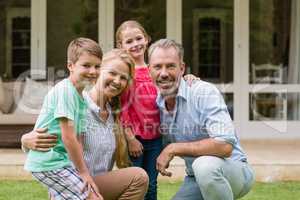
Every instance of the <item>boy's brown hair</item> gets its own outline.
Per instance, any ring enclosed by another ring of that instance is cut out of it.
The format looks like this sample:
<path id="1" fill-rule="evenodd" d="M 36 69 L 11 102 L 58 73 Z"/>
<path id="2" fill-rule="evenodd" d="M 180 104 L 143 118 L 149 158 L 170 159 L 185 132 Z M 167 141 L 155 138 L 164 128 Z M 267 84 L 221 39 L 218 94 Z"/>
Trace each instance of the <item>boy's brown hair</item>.
<path id="1" fill-rule="evenodd" d="M 70 42 L 68 46 L 67 53 L 67 61 L 72 63 L 76 63 L 79 58 L 83 52 L 87 52 L 87 53 L 95 56 L 101 59 L 102 61 L 103 54 L 102 50 L 99 44 L 93 40 L 89 39 L 90 38 L 79 37 Z"/>

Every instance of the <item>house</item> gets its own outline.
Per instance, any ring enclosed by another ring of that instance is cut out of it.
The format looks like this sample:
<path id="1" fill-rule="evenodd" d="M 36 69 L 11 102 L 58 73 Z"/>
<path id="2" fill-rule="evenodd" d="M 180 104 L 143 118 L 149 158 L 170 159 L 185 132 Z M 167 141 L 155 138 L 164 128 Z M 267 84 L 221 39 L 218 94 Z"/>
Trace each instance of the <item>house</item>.
<path id="1" fill-rule="evenodd" d="M 41 97 L 45 94 L 52 83 L 66 76 L 66 50 L 68 42 L 78 36 L 88 37 L 98 41 L 105 51 L 114 47 L 114 35 L 116 28 L 123 21 L 129 19 L 135 19 L 142 23 L 151 36 L 153 41 L 165 37 L 171 38 L 183 44 L 185 51 L 185 60 L 187 67 L 187 73 L 192 73 L 208 81 L 215 83 L 223 94 L 229 110 L 236 126 L 237 132 L 242 139 L 300 139 L 300 121 L 300 0 L 228 0 L 224 1 L 214 0 L 73 0 L 52 1 L 48 0 L 1 0 L 0 5 L 0 75 L 2 79 L 0 85 L 0 147 L 13 146 L 19 146 L 18 140 L 23 133 L 31 129 L 40 105 Z"/>

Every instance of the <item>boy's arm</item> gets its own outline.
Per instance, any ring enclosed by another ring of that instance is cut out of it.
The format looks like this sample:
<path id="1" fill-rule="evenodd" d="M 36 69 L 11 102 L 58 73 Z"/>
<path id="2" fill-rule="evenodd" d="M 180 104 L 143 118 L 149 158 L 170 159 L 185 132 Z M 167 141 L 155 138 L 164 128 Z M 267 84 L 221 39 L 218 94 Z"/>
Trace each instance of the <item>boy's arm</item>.
<path id="1" fill-rule="evenodd" d="M 62 133 L 62 140 L 64 144 L 70 159 L 73 163 L 77 170 L 78 170 L 79 174 L 87 186 L 89 187 L 91 186 L 94 191 L 98 194 L 100 195 L 99 191 L 97 187 L 89 173 L 88 169 L 84 161 L 83 154 L 83 150 L 81 145 L 77 139 L 74 129 L 74 125 L 73 121 L 69 120 L 66 118 L 60 118 L 60 125 Z"/>

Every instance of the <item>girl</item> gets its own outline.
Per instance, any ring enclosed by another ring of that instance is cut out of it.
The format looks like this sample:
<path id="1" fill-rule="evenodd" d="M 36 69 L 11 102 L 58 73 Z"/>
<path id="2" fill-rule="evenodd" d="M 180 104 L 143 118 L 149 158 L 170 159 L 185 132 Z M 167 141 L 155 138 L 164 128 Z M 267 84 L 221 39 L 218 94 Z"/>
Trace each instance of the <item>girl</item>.
<path id="1" fill-rule="evenodd" d="M 145 200 L 157 200 L 157 180 L 158 172 L 156 169 L 156 160 L 162 149 L 162 139 L 159 130 L 160 119 L 159 115 L 159 111 L 156 104 L 157 91 L 150 77 L 148 68 L 145 62 L 145 53 L 151 39 L 143 27 L 136 21 L 130 20 L 122 23 L 118 28 L 116 34 L 116 44 L 118 48 L 124 49 L 133 57 L 135 64 L 135 74 L 132 86 L 121 96 L 121 103 L 122 107 L 121 118 L 122 123 L 125 129 L 125 135 L 128 143 L 129 155 L 134 166 L 142 167 L 148 173 L 149 179 L 149 186 L 148 191 L 145 197 Z M 192 80 L 196 79 L 196 76 L 189 75 L 187 79 Z"/>
<path id="2" fill-rule="evenodd" d="M 126 141 L 124 137 L 123 130 L 119 125 L 119 114 L 120 102 L 119 97 L 123 91 L 127 88 L 134 73 L 134 62 L 130 55 L 123 50 L 116 49 L 109 52 L 104 55 L 102 64 L 100 68 L 100 75 L 95 84 L 90 91 L 84 91 L 83 96 L 88 105 L 87 116 L 87 132 L 80 139 L 82 142 L 84 154 L 84 159 L 91 175 L 92 175 L 97 186 L 101 194 L 105 200 L 126 200 L 130 199 L 135 200 L 142 200 L 148 187 L 148 177 L 144 170 L 136 167 L 132 167 L 111 171 L 115 160 L 117 167 L 122 168 L 129 165 L 128 152 L 126 146 Z M 44 132 L 47 130 L 38 130 L 43 133 L 32 132 L 22 136 L 22 145 L 27 148 L 36 149 L 35 144 L 44 145 L 37 147 L 41 150 L 45 151 L 56 145 L 56 138 Z"/>
<path id="3" fill-rule="evenodd" d="M 156 169 L 156 159 L 160 153 L 162 148 L 162 140 L 158 130 L 160 121 L 158 109 L 156 105 L 156 100 L 157 92 L 149 75 L 149 71 L 145 61 L 145 53 L 148 45 L 151 39 L 142 26 L 137 21 L 125 21 L 118 27 L 116 34 L 116 39 L 117 47 L 124 49 L 133 57 L 135 64 L 135 74 L 132 86 L 121 96 L 121 103 L 122 107 L 121 111 L 121 120 L 125 130 L 125 135 L 128 143 L 128 147 L 130 158 L 134 166 L 142 167 L 148 173 L 149 179 L 149 186 L 148 191 L 145 197 L 145 200 L 157 200 L 157 179 L 158 173 Z"/>

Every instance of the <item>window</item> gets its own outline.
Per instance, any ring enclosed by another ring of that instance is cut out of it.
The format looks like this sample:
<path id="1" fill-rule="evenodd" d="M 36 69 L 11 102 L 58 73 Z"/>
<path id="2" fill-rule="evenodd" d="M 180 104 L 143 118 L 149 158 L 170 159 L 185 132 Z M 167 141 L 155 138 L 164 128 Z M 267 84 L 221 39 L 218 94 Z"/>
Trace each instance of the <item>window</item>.
<path id="1" fill-rule="evenodd" d="M 250 3 L 250 70 L 251 77 L 249 78 L 250 83 L 266 82 L 263 80 L 270 80 L 268 84 L 275 84 L 293 82 L 295 81 L 292 79 L 288 79 L 288 73 L 296 71 L 289 64 L 289 54 L 293 53 L 290 49 L 290 40 L 295 41 L 295 38 L 291 38 L 291 1 L 289 0 L 284 1 L 270 0 L 266 0 L 262 1 L 258 0 L 251 0 Z M 254 74 L 259 70 L 264 70 L 264 76 L 258 79 Z M 270 81 L 280 75 L 281 80 L 277 79 L 279 81 Z M 273 70 L 267 70 L 271 68 L 266 68 L 266 64 L 273 66 Z"/>
<path id="2" fill-rule="evenodd" d="M 62 70 L 66 70 L 67 56 L 67 47 L 70 41 L 78 37 L 87 37 L 92 39 L 98 42 L 98 1 L 90 0 L 64 0 L 64 2 L 58 1 L 47 1 L 47 26 L 46 53 L 47 61 L 46 65 L 49 71 L 53 72 L 60 72 L 61 75 Z"/>
<path id="3" fill-rule="evenodd" d="M 0 10 L 5 11 L 0 13 L 0 20 L 5 23 L 0 23 L 0 42 L 0 61 L 0 65 L 5 67 L 1 67 L 0 71 L 0 75 L 5 79 L 16 79 L 21 74 L 30 70 L 30 54 L 31 46 L 30 42 L 31 36 L 31 23 L 30 10 L 31 4 L 30 0 L 20 1 L 6 1 L 0 4 Z"/>
<path id="4" fill-rule="evenodd" d="M 127 20 L 137 20 L 145 29 L 150 36 L 153 41 L 166 37 L 166 0 L 145 0 L 141 1 L 123 0 L 115 0 L 115 32 L 119 25 L 123 22 Z"/>
<path id="5" fill-rule="evenodd" d="M 233 83 L 233 1 L 198 1 L 194 1 L 182 1 L 183 11 L 182 32 L 183 30 L 183 44 L 185 51 L 185 61 L 189 71 L 204 80 L 216 83 Z"/>
<path id="6" fill-rule="evenodd" d="M 300 69 L 299 64 L 300 58 L 300 29 L 299 25 L 300 7 L 300 2 L 296 0 L 276 1 L 278 0 L 250 0 L 250 48 L 249 55 L 250 59 L 249 64 L 249 83 L 252 84 L 255 91 L 249 94 L 250 102 L 250 108 L 249 119 L 255 121 L 267 121 L 271 120 L 278 121 L 292 121 L 299 120 L 299 93 L 292 92 L 294 85 L 300 83 Z"/>

